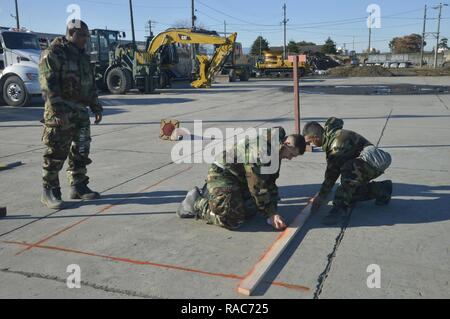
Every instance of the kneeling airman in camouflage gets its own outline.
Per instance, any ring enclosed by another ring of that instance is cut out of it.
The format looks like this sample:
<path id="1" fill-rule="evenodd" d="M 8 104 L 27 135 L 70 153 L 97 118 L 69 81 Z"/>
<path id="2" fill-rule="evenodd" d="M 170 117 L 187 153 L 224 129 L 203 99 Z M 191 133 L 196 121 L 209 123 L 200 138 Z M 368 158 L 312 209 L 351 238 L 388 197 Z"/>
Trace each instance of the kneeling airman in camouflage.
<path id="1" fill-rule="evenodd" d="M 333 188 L 340 175 L 341 177 L 341 184 L 336 191 L 333 204 L 333 208 L 323 222 L 327 225 L 336 225 L 347 214 L 350 207 L 357 202 L 362 201 L 376 200 L 378 206 L 388 205 L 391 199 L 393 186 L 392 181 L 374 182 L 372 181 L 381 176 L 390 167 L 392 159 L 389 154 L 376 147 L 365 138 L 357 133 L 343 129 L 344 123 L 342 119 L 330 118 L 323 128 L 318 122 L 310 122 L 304 128 L 303 133 L 307 143 L 317 147 L 321 147 L 326 154 L 327 160 L 327 167 L 325 175 L 325 180 L 318 195 L 313 201 L 313 211 L 317 211 L 324 202 Z"/>
<path id="2" fill-rule="evenodd" d="M 245 139 L 241 140 L 232 148 L 217 157 L 216 161 L 212 166 L 209 171 L 206 183 L 202 190 L 196 188 L 188 194 L 186 198 L 180 206 L 177 213 L 180 218 L 195 218 L 203 220 L 212 225 L 216 225 L 231 230 L 235 230 L 239 228 L 248 220 L 259 212 L 266 218 L 268 223 L 276 229 L 281 231 L 287 227 L 282 217 L 278 214 L 277 209 L 279 198 L 278 188 L 275 181 L 279 178 L 281 160 L 286 159 L 290 160 L 304 154 L 306 146 L 305 138 L 300 135 L 287 136 L 283 128 L 269 129 L 267 134 L 258 136 L 261 146 L 261 141 L 267 145 L 270 155 L 272 150 L 278 152 L 276 169 L 266 173 L 264 169 L 275 163 L 271 162 L 264 164 L 258 160 L 248 160 L 258 158 L 261 151 L 253 140 Z M 277 137 L 272 139 L 275 129 L 278 133 Z M 278 147 L 272 147 L 274 139 Z M 240 157 L 244 161 L 237 161 Z"/>
<path id="3" fill-rule="evenodd" d="M 98 100 L 93 69 L 90 60 L 84 49 L 90 34 L 88 27 L 85 23 L 79 20 L 73 20 L 68 23 L 66 37 L 56 38 L 49 47 L 42 55 L 40 63 L 40 82 L 45 102 L 44 125 L 43 141 L 47 148 L 44 155 L 43 170 L 43 193 L 40 201 L 50 209 L 62 209 L 64 204 L 61 198 L 60 184 L 58 175 L 68 156 L 69 160 L 67 172 L 71 189 L 71 198 L 90 200 L 98 198 L 100 194 L 89 189 L 87 185 L 89 181 L 86 166 L 92 163 L 89 157 L 91 137 L 90 130 L 90 120 L 87 105 L 95 115 L 95 124 L 101 123 L 103 110 Z"/>

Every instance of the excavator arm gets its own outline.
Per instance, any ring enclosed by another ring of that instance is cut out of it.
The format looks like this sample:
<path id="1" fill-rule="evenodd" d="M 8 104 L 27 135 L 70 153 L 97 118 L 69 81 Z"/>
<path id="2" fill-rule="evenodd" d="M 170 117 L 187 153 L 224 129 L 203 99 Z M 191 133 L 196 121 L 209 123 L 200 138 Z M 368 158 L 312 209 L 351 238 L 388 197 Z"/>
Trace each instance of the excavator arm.
<path id="1" fill-rule="evenodd" d="M 164 46 L 176 43 L 183 44 L 204 44 L 215 45 L 216 49 L 214 55 L 210 61 L 207 56 L 201 55 L 197 56 L 200 65 L 199 78 L 191 84 L 196 88 L 203 88 L 210 87 L 215 76 L 220 70 L 228 57 L 233 51 L 237 36 L 237 33 L 233 33 L 227 38 L 219 36 L 216 32 L 212 32 L 200 30 L 182 29 L 170 29 L 157 35 L 151 42 L 146 53 L 136 59 L 145 61 L 150 57 L 154 57 Z"/>
<path id="2" fill-rule="evenodd" d="M 205 56 L 197 56 L 200 66 L 199 78 L 190 85 L 195 88 L 206 88 L 211 87 L 211 84 L 214 79 L 215 75 L 220 71 L 227 58 L 233 51 L 235 42 L 238 34 L 234 33 L 228 38 L 228 42 L 217 47 L 211 61 Z"/>

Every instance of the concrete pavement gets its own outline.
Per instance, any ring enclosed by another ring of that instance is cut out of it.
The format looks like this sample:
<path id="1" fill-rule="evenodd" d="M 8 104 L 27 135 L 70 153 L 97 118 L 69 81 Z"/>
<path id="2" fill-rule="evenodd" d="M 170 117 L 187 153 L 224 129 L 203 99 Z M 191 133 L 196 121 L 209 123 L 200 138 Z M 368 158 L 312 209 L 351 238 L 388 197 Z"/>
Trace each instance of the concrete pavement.
<path id="1" fill-rule="evenodd" d="M 94 202 L 74 202 L 64 211 L 52 212 L 39 204 L 42 148 L 41 106 L 18 109 L 0 106 L 0 162 L 22 161 L 26 165 L 0 172 L 0 206 L 8 206 L 8 218 L 0 220 L 0 298 L 46 297 L 79 298 L 243 298 L 236 293 L 235 287 L 279 235 L 257 217 L 238 232 L 231 232 L 194 221 L 179 220 L 174 212 L 187 191 L 203 184 L 208 164 L 174 164 L 170 155 L 174 143 L 158 140 L 160 119 L 179 119 L 186 128 L 192 129 L 194 120 L 203 120 L 204 129 L 215 127 L 220 129 L 283 126 L 290 131 L 294 128 L 292 95 L 281 91 L 290 82 L 254 80 L 247 83 L 217 84 L 210 90 L 170 89 L 156 95 L 104 96 L 105 118 L 101 125 L 93 127 L 92 158 L 95 162 L 88 168 L 93 188 L 102 192 L 102 199 Z M 450 298 L 450 174 L 449 116 L 450 95 L 388 96 L 370 96 L 302 94 L 302 123 L 311 120 L 325 121 L 330 115 L 345 119 L 345 127 L 359 132 L 391 153 L 394 159 L 392 167 L 384 177 L 395 181 L 394 199 L 389 207 L 379 209 L 369 203 L 358 205 L 345 227 L 324 227 L 320 223 L 328 208 L 324 208 L 311 218 L 258 289 L 257 298 Z M 291 221 L 319 189 L 325 168 L 325 159 L 323 153 L 313 153 L 284 164 L 279 182 L 282 198 L 279 212 Z M 414 78 L 305 79 L 302 85 L 348 85 L 415 84 L 448 85 L 449 78 Z M 81 266 L 82 289 L 66 288 L 67 266 L 72 264 Z M 367 288 L 367 266 L 377 264 L 381 269 L 381 289 Z M 68 188 L 63 182 L 63 197 L 67 198 Z"/>

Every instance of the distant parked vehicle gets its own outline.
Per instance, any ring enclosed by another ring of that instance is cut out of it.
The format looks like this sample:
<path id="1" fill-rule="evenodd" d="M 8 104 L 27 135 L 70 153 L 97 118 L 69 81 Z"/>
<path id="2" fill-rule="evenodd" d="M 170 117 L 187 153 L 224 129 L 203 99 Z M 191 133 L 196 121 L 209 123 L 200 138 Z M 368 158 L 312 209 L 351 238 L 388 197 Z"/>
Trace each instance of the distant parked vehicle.
<path id="1" fill-rule="evenodd" d="M 0 87 L 3 99 L 8 105 L 19 107 L 26 106 L 34 95 L 41 95 L 38 66 L 40 57 L 41 49 L 38 38 L 35 34 L 21 30 L 0 30 Z"/>
<path id="2" fill-rule="evenodd" d="M 399 63 L 391 63 L 390 66 L 390 68 L 398 68 L 399 67 Z"/>

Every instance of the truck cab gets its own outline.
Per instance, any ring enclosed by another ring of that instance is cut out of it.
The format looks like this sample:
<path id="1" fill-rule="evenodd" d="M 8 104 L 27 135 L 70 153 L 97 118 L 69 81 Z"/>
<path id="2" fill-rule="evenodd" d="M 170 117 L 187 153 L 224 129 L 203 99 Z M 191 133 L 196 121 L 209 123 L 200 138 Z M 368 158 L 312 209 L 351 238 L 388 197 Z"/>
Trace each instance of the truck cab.
<path id="1" fill-rule="evenodd" d="M 229 82 L 234 82 L 238 79 L 243 82 L 248 81 L 253 73 L 253 68 L 251 63 L 249 57 L 244 54 L 242 44 L 237 41 L 234 45 L 233 51 L 226 60 L 222 69 L 222 74 L 229 76 Z"/>
<path id="2" fill-rule="evenodd" d="M 41 51 L 39 40 L 35 34 L 21 30 L 7 29 L 2 29 L 0 32 L 0 87 L 3 99 L 8 105 L 20 107 L 28 105 L 33 96 L 40 96 L 41 92 L 39 82 L 39 62 Z"/>

